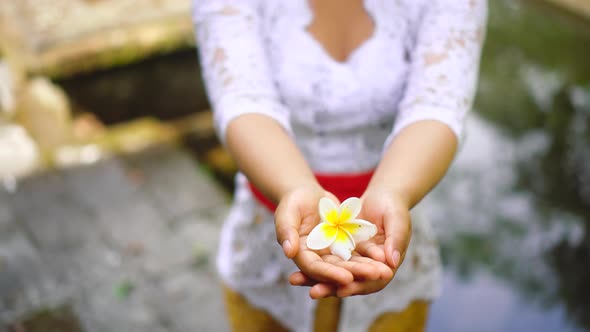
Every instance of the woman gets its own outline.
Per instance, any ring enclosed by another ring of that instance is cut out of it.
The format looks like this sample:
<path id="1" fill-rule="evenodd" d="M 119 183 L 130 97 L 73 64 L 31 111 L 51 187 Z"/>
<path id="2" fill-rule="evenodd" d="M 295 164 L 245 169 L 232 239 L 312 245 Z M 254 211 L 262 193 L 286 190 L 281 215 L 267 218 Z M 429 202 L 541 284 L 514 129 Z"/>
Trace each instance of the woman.
<path id="1" fill-rule="evenodd" d="M 439 293 L 440 261 L 430 226 L 422 218 L 411 220 L 409 211 L 441 180 L 453 158 L 462 135 L 462 120 L 472 104 L 486 19 L 486 0 L 195 0 L 194 16 L 201 62 L 219 136 L 240 167 L 233 206 L 222 231 L 218 264 L 221 277 L 227 286 L 226 301 L 233 330 L 246 331 L 370 330 L 397 331 L 409 323 L 415 331 L 424 328 L 428 304 Z M 379 231 L 373 239 L 358 244 L 351 261 L 306 248 L 306 237 L 319 220 L 317 204 L 324 195 L 339 201 L 353 194 L 362 198 L 361 217 L 376 224 Z M 312 301 L 333 296 L 344 300 Z"/>

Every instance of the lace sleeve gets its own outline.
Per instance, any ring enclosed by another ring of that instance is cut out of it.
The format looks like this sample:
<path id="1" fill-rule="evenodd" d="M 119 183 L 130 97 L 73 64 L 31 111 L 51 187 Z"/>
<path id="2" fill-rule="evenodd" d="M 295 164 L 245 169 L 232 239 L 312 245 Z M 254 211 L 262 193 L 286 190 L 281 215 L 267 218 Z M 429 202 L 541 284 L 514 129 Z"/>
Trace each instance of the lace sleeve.
<path id="1" fill-rule="evenodd" d="M 260 13 L 257 0 L 193 0 L 193 18 L 203 75 L 209 98 L 213 108 L 216 128 L 221 141 L 225 142 L 225 131 L 230 121 L 245 113 L 257 113 L 267 115 L 279 123 L 287 132 L 291 133 L 288 110 L 280 102 L 271 74 L 263 42 Z"/>
<path id="2" fill-rule="evenodd" d="M 410 124 L 422 120 L 438 120 L 450 127 L 460 141 L 462 137 L 463 118 L 471 107 L 476 88 L 480 55 L 485 33 L 485 28 L 487 17 L 487 0 L 435 0 L 426 2 L 414 36 L 414 45 L 411 51 L 411 65 L 405 94 L 400 104 L 399 111 L 392 133 L 388 139 L 387 144 L 402 129 Z"/>

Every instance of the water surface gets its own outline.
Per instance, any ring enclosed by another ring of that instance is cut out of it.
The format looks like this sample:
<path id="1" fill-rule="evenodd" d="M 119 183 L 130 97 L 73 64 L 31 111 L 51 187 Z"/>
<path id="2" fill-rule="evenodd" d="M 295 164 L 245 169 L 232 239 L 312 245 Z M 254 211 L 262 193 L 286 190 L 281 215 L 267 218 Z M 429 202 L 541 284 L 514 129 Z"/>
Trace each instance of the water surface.
<path id="1" fill-rule="evenodd" d="M 467 123 L 467 138 L 452 169 L 442 183 L 421 205 L 424 212 L 434 223 L 440 238 L 445 266 L 444 290 L 441 298 L 433 304 L 429 331 L 571 331 L 590 330 L 590 200 L 590 28 L 583 22 L 531 2 L 490 1 L 490 20 L 487 40 L 482 61 L 480 86 L 474 111 Z"/>

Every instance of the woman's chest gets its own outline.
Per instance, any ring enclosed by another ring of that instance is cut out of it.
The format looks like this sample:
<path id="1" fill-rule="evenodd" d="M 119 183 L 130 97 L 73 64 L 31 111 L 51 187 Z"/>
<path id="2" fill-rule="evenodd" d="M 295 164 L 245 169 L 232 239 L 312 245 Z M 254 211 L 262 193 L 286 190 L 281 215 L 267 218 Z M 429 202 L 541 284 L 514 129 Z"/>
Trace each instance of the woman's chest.
<path id="1" fill-rule="evenodd" d="M 286 2 L 274 2 L 265 7 L 263 27 L 267 52 L 277 87 L 283 101 L 292 111 L 292 121 L 311 126 L 333 125 L 338 129 L 344 129 L 341 124 L 335 124 L 338 118 L 347 118 L 351 126 L 359 126 L 358 122 L 379 123 L 392 121 L 406 80 L 409 61 L 407 56 L 410 45 L 410 23 L 404 14 L 405 8 L 395 1 L 365 1 L 360 11 L 332 16 L 324 9 L 313 8 L 309 0 L 297 0 Z M 351 29 L 341 23 L 347 15 L 355 20 L 353 26 L 365 27 L 359 35 L 350 34 Z"/>
<path id="2" fill-rule="evenodd" d="M 327 55 L 337 62 L 346 62 L 349 56 L 364 43 L 371 39 L 375 31 L 375 23 L 373 19 L 373 15 L 368 13 L 363 0 L 307 0 L 312 18 L 305 29 L 310 38 L 314 39 L 323 49 Z"/>

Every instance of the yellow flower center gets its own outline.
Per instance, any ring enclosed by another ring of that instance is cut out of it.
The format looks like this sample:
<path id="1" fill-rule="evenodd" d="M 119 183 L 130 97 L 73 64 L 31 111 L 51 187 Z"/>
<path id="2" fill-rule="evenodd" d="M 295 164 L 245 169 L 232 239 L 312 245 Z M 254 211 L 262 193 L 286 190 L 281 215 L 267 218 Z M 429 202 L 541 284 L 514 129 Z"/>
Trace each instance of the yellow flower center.
<path id="1" fill-rule="evenodd" d="M 351 217 L 351 213 L 349 209 L 345 208 L 339 213 L 337 209 L 334 209 L 328 212 L 326 216 L 326 221 L 333 225 L 338 226 L 343 224 L 349 221 Z"/>

